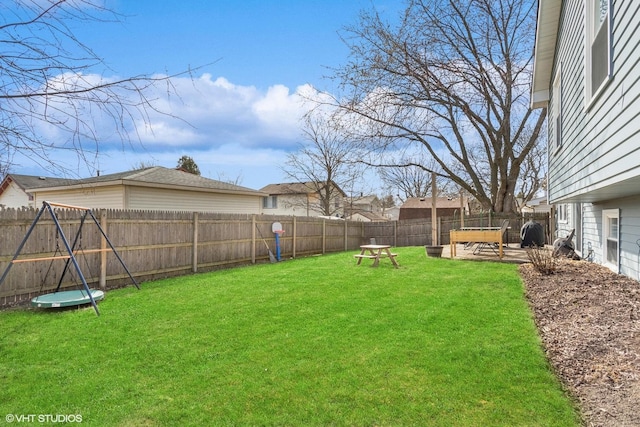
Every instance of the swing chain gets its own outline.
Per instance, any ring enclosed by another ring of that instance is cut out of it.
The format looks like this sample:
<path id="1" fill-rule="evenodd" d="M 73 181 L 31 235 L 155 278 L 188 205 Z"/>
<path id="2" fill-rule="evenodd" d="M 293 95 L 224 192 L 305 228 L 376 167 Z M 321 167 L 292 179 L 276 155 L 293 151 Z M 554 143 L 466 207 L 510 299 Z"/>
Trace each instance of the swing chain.
<path id="1" fill-rule="evenodd" d="M 43 290 L 46 283 L 46 280 L 50 273 L 57 254 L 62 254 L 61 249 L 60 251 L 59 236 L 59 232 L 57 228 L 56 227 L 55 234 L 55 249 L 53 255 L 46 272 L 42 279 L 40 288 L 40 292 L 41 294 Z"/>

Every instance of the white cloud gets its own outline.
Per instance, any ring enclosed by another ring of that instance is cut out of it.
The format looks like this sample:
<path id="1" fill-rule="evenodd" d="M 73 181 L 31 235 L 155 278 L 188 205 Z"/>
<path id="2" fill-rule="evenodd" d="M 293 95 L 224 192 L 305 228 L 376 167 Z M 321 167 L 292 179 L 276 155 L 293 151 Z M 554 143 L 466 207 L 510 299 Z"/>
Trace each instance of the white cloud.
<path id="1" fill-rule="evenodd" d="M 298 86 L 293 92 L 284 85 L 273 85 L 264 92 L 253 86 L 243 86 L 234 84 L 224 77 L 213 78 L 209 73 L 196 77 L 176 77 L 166 81 L 159 80 L 156 85 L 145 89 L 144 96 L 153 105 L 136 112 L 135 108 L 131 109 L 120 118 L 109 113 L 121 114 L 117 108 L 105 108 L 85 102 L 74 102 L 73 115 L 66 116 L 70 110 L 68 101 L 50 102 L 49 106 L 54 106 L 60 110 L 60 122 L 68 123 L 70 117 L 76 117 L 85 129 L 84 134 L 94 133 L 104 149 L 121 145 L 122 132 L 117 127 L 124 124 L 134 145 L 138 139 L 146 146 L 169 147 L 173 146 L 201 149 L 232 144 L 243 147 L 267 147 L 293 150 L 301 136 L 301 118 L 312 106 L 310 99 L 325 96 L 309 85 Z M 59 86 L 83 86 L 116 80 L 115 76 L 107 78 L 95 75 L 65 75 L 53 80 Z M 56 145 L 62 144 L 66 135 L 50 122 L 41 122 L 39 132 Z M 123 96 L 136 96 L 135 91 L 114 89 Z M 140 104 L 140 98 L 130 100 L 130 105 Z M 162 79 L 163 75 L 153 76 Z"/>
<path id="2" fill-rule="evenodd" d="M 269 88 L 265 96 L 253 103 L 252 108 L 254 113 L 259 120 L 266 125 L 271 128 L 278 124 L 282 124 L 297 128 L 302 113 L 301 109 L 304 105 L 298 93 L 290 94 L 288 88 L 282 85 L 276 85 Z"/>
<path id="3" fill-rule="evenodd" d="M 282 180 L 281 167 L 290 151 L 296 149 L 301 137 L 301 118 L 311 106 L 310 98 L 323 95 L 307 84 L 292 91 L 283 85 L 275 85 L 262 92 L 253 86 L 236 85 L 222 77 L 214 78 L 208 74 L 192 78 L 172 78 L 168 86 L 154 88 L 146 97 L 153 100 L 153 106 L 165 115 L 148 108 L 146 116 L 133 118 L 126 126 L 130 129 L 130 141 L 122 141 L 114 126 L 113 118 L 102 114 L 94 108 L 81 108 L 76 110 L 88 116 L 88 120 L 100 139 L 97 149 L 94 143 L 83 141 L 91 157 L 90 164 L 81 165 L 82 159 L 73 167 L 79 176 L 89 176 L 100 170 L 102 174 L 116 173 L 144 164 L 174 167 L 181 155 L 189 155 L 195 160 L 204 175 L 214 179 L 224 176 L 231 180 L 241 176 L 242 184 L 255 189 Z M 40 130 L 43 135 L 62 141 L 63 136 L 56 127 L 49 124 Z M 57 163 L 70 163 L 69 152 L 60 151 L 49 158 Z M 25 158 L 19 161 L 23 173 L 39 174 L 30 168 L 24 169 L 31 162 Z M 83 81 L 93 79 L 100 81 L 98 76 L 82 76 Z M 69 76 L 65 76 L 66 85 L 75 81 Z"/>
<path id="4" fill-rule="evenodd" d="M 160 146 L 181 146 L 186 147 L 199 144 L 203 137 L 192 127 L 183 122 L 182 126 L 178 126 L 165 120 L 154 120 L 151 125 L 139 119 L 136 125 L 138 136 L 141 142 L 146 145 L 149 143 Z"/>
<path id="5" fill-rule="evenodd" d="M 206 146 L 220 146 L 231 143 L 246 147 L 269 146 L 293 148 L 300 135 L 300 119 L 308 107 L 298 91 L 292 93 L 284 85 L 271 86 L 265 93 L 252 86 L 236 86 L 224 78 L 220 77 L 213 80 L 211 75 L 205 74 L 196 79 L 182 78 L 174 78 L 171 82 L 176 94 L 168 97 L 160 92 L 154 94 L 156 109 L 176 117 L 172 118 L 159 114 L 152 114 L 142 133 L 145 144 L 192 146 L 197 149 Z"/>

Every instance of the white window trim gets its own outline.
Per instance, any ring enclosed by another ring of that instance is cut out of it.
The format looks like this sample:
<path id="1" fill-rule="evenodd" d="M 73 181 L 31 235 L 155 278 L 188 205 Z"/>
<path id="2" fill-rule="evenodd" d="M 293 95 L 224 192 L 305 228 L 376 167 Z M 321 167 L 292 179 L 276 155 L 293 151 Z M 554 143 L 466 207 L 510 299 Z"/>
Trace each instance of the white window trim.
<path id="1" fill-rule="evenodd" d="M 271 195 L 267 196 L 263 196 L 263 209 L 277 209 L 278 207 L 278 199 L 277 195 Z"/>
<path id="2" fill-rule="evenodd" d="M 585 100 L 585 107 L 588 111 L 604 90 L 611 79 L 613 70 L 612 49 L 612 0 L 608 0 L 607 7 L 607 14 L 605 18 L 608 28 L 608 37 L 607 42 L 608 46 L 607 53 L 607 75 L 595 92 L 592 92 L 592 43 L 600 27 L 595 29 L 595 8 L 600 0 L 584 0 L 585 18 L 585 78 L 584 82 Z"/>
<path id="3" fill-rule="evenodd" d="M 609 268 L 616 273 L 619 273 L 620 257 L 620 230 L 621 226 L 620 221 L 620 213 L 619 209 L 606 209 L 602 211 L 602 228 L 603 232 L 602 235 L 603 265 Z M 616 217 L 618 224 L 615 239 L 617 243 L 617 250 L 616 259 L 617 261 L 615 265 L 608 261 L 608 253 L 607 244 L 609 232 L 609 219 L 611 219 Z"/>
<path id="4" fill-rule="evenodd" d="M 568 214 L 567 216 L 568 205 L 566 204 L 558 204 L 557 209 L 557 217 L 558 223 L 562 223 L 564 224 L 568 223 Z"/>
<path id="5" fill-rule="evenodd" d="M 582 218 L 583 214 L 582 209 L 582 203 L 574 203 L 572 206 L 572 223 L 575 230 L 575 251 L 578 255 L 582 256 L 583 233 L 582 224 Z"/>

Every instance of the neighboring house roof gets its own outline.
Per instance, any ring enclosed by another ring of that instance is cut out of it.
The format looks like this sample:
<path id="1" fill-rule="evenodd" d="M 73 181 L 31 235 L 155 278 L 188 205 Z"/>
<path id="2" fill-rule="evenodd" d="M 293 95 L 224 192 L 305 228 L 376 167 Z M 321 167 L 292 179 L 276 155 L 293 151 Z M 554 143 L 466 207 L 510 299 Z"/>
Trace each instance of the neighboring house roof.
<path id="1" fill-rule="evenodd" d="M 378 222 L 387 221 L 390 219 L 380 214 L 379 214 L 368 211 L 364 211 L 358 210 L 357 211 L 353 211 L 350 217 L 350 219 L 354 219 L 354 217 L 358 217 L 359 216 L 364 218 L 369 221 L 374 222 Z"/>
<path id="2" fill-rule="evenodd" d="M 7 174 L 0 184 L 0 205 L 7 207 L 23 207 L 32 206 L 33 202 L 33 193 L 26 190 L 53 184 L 54 183 L 65 183 L 70 181 L 66 179 L 16 174 Z"/>
<path id="3" fill-rule="evenodd" d="M 369 195 L 371 196 L 367 196 L 355 197 L 353 198 L 351 203 L 355 204 L 364 205 L 366 204 L 369 205 L 376 202 L 376 201 L 380 202 L 379 201 L 378 197 L 374 195 Z"/>
<path id="4" fill-rule="evenodd" d="M 308 182 L 280 183 L 270 184 L 260 189 L 260 191 L 272 195 L 299 194 L 309 194 L 318 192 L 316 183 L 310 181 Z M 334 183 L 331 184 L 339 191 L 342 196 L 346 196 L 342 189 Z"/>
<path id="5" fill-rule="evenodd" d="M 533 206 L 548 205 L 547 196 L 545 195 L 546 196 L 535 198 L 534 198 L 525 203 L 525 205 L 529 206 Z"/>
<path id="6" fill-rule="evenodd" d="M 290 194 L 306 194 L 315 191 L 315 188 L 309 183 L 279 183 L 275 184 L 270 184 L 266 186 L 261 188 L 260 191 L 267 193 L 271 195 Z"/>
<path id="7" fill-rule="evenodd" d="M 539 0 L 537 22 L 532 84 L 531 89 L 531 104 L 532 108 L 537 108 L 546 107 L 550 97 L 549 90 L 553 65 L 562 5 L 562 0 Z"/>
<path id="8" fill-rule="evenodd" d="M 522 206 L 521 211 L 524 212 L 549 212 L 553 206 L 547 203 L 547 197 L 545 196 L 543 197 L 536 198 L 527 202 Z"/>
<path id="9" fill-rule="evenodd" d="M 44 185 L 33 187 L 26 187 L 26 189 L 55 190 L 61 189 L 82 188 L 89 186 L 98 186 L 118 184 L 136 186 L 146 186 L 158 188 L 186 189 L 224 193 L 255 195 L 264 196 L 263 192 L 232 184 L 207 178 L 180 170 L 156 166 L 147 168 L 82 179 L 72 180 L 49 181 Z"/>
<path id="10" fill-rule="evenodd" d="M 364 196 L 349 198 L 346 199 L 345 202 L 349 209 L 355 213 L 361 211 L 380 212 L 382 209 L 381 203 L 377 196 L 373 195 Z"/>
<path id="11" fill-rule="evenodd" d="M 432 198 L 416 198 L 408 198 L 401 206 L 399 212 L 399 219 L 402 220 L 416 219 L 428 217 L 431 215 L 432 207 Z M 455 212 L 461 209 L 459 197 L 455 199 L 444 197 L 438 197 L 436 200 L 436 207 L 435 211 L 437 216 L 443 217 L 448 216 L 455 216 Z M 465 202 L 465 211 L 468 211 L 468 207 Z"/>
<path id="12" fill-rule="evenodd" d="M 51 177 L 37 176 L 14 174 L 7 174 L 0 185 L 0 195 L 9 183 L 13 182 L 23 190 L 37 188 L 46 187 L 52 185 L 64 185 L 75 180 L 63 178 L 55 178 Z"/>

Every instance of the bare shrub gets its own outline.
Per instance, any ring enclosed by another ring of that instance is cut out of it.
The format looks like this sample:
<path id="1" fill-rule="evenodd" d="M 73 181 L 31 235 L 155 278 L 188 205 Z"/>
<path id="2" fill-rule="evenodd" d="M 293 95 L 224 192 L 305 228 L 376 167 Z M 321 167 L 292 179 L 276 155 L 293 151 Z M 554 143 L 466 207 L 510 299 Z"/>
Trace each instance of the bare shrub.
<path id="1" fill-rule="evenodd" d="M 533 246 L 526 249 L 527 255 L 530 261 L 538 272 L 544 275 L 548 275 L 553 274 L 557 270 L 558 266 L 558 259 L 554 257 L 552 251 L 551 251 L 543 247 Z"/>

